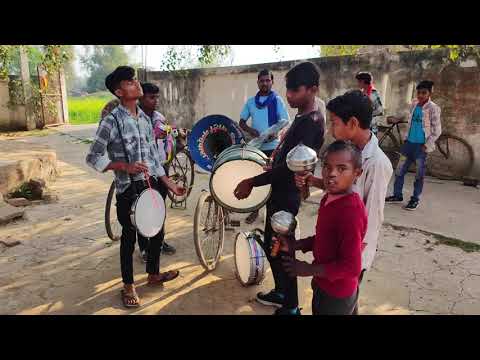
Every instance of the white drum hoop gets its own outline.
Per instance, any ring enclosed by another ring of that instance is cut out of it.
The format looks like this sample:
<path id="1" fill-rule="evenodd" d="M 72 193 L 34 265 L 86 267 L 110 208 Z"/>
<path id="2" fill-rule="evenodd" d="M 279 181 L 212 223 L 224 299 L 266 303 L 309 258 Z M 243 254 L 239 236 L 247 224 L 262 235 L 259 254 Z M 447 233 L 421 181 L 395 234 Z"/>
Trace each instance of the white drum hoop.
<path id="1" fill-rule="evenodd" d="M 265 277 L 266 255 L 259 243 L 254 238 L 255 235 L 250 232 L 242 232 L 237 234 L 234 246 L 234 251 L 235 271 L 237 278 L 242 285 L 246 287 L 248 286 L 261 284 Z M 239 267 L 239 262 L 248 262 L 247 266 L 249 270 L 248 279 L 242 278 L 242 271 Z M 240 241 L 246 242 L 248 253 L 239 253 L 239 247 Z"/>
<path id="2" fill-rule="evenodd" d="M 148 188 L 143 190 L 132 205 L 130 217 L 132 223 L 141 235 L 147 238 L 151 238 L 157 235 L 162 229 L 164 225 L 166 216 L 166 208 L 164 199 L 158 191 L 154 189 Z"/>

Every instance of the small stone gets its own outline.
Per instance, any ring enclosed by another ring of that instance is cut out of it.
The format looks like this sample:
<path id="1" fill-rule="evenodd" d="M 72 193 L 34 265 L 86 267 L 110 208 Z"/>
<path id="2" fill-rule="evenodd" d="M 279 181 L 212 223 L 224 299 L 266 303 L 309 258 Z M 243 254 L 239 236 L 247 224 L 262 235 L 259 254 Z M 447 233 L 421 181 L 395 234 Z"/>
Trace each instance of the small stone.
<path id="1" fill-rule="evenodd" d="M 395 247 L 399 248 L 403 248 L 404 246 L 397 244 L 395 244 Z"/>
<path id="2" fill-rule="evenodd" d="M 53 194 L 44 194 L 43 197 L 43 201 L 48 204 L 58 202 L 59 198 L 57 195 Z"/>
<path id="3" fill-rule="evenodd" d="M 23 206 L 27 206 L 31 205 L 31 202 L 25 198 L 10 198 L 12 199 L 7 199 L 7 203 L 13 206 L 18 207 Z"/>
<path id="4" fill-rule="evenodd" d="M 70 217 L 66 217 L 65 219 L 64 217 L 64 221 L 71 221 L 71 218 Z"/>

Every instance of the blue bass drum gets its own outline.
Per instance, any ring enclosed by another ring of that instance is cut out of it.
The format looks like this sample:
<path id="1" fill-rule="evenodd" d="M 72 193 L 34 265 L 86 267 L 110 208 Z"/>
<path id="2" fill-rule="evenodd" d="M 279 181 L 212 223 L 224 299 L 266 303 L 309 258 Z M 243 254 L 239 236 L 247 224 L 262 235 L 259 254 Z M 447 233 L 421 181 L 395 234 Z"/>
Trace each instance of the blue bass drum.
<path id="1" fill-rule="evenodd" d="M 231 146 L 244 142 L 244 137 L 238 125 L 231 119 L 223 115 L 210 115 L 203 118 L 196 123 L 192 129 L 187 141 L 191 156 L 194 162 L 204 170 L 211 172 L 215 162 L 220 153 Z"/>

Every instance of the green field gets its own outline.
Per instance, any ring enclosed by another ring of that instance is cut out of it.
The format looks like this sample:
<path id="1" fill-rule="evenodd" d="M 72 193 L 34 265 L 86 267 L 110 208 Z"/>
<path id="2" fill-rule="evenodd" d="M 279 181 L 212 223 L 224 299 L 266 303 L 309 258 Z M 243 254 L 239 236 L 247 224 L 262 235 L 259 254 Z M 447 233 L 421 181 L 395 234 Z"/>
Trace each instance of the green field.
<path id="1" fill-rule="evenodd" d="M 109 92 L 98 92 L 90 95 L 79 97 L 68 97 L 68 103 L 69 117 L 71 125 L 76 125 L 98 123 L 100 119 L 100 114 L 102 109 L 108 102 L 114 98 Z"/>

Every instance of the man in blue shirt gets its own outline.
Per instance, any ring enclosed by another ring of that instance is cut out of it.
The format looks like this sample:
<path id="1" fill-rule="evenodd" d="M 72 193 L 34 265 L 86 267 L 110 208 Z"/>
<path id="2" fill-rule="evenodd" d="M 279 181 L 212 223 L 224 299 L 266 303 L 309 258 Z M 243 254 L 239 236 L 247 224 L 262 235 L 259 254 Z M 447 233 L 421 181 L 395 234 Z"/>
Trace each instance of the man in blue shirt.
<path id="1" fill-rule="evenodd" d="M 289 116 L 285 105 L 281 97 L 272 89 L 274 77 L 271 71 L 265 69 L 260 71 L 257 78 L 257 82 L 259 90 L 255 96 L 248 99 L 241 112 L 239 124 L 241 128 L 253 138 L 260 136 L 264 131 L 275 124 L 280 120 L 289 120 Z M 262 144 L 261 149 L 269 158 L 279 143 L 278 137 L 270 142 Z M 252 224 L 258 216 L 258 210 L 248 216 L 246 220 L 246 224 Z M 251 126 L 247 125 L 247 121 L 252 118 Z"/>

